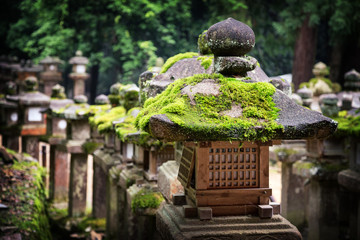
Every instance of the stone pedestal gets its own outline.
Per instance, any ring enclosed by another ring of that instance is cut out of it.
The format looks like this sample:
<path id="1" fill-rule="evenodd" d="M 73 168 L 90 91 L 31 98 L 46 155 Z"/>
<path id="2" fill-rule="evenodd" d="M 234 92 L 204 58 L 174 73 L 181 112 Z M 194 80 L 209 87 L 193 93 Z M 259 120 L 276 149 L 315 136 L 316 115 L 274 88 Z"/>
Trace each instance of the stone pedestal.
<path id="1" fill-rule="evenodd" d="M 252 239 L 284 239 L 288 240 L 303 239 L 297 229 L 284 218 L 279 215 L 276 215 L 269 219 L 260 219 L 259 217 L 247 216 L 237 216 L 213 217 L 211 221 L 203 221 L 196 218 L 184 218 L 182 206 L 175 206 L 171 204 L 164 204 L 157 212 L 156 222 L 157 228 L 160 233 L 163 240 L 198 239 L 210 240 L 211 239 L 239 239 L 243 240 Z"/>
<path id="2" fill-rule="evenodd" d="M 107 193 L 107 181 L 109 172 L 108 172 L 111 167 L 115 164 L 120 164 L 120 157 L 115 154 L 112 154 L 112 151 L 104 150 L 96 150 L 94 153 L 94 162 L 93 195 L 93 218 L 106 218 L 106 206 L 108 194 Z"/>
<path id="3" fill-rule="evenodd" d="M 71 164 L 70 179 L 69 202 L 69 216 L 75 216 L 73 217 L 81 216 L 85 214 L 86 206 L 87 181 L 87 164 L 88 158 L 87 154 L 81 153 L 71 153 Z"/>

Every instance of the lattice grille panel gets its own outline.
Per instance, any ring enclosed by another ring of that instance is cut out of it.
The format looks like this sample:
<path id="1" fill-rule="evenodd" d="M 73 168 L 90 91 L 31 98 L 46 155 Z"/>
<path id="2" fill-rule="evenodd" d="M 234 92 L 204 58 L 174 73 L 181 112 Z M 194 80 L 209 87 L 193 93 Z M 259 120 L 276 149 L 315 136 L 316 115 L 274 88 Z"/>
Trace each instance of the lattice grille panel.
<path id="1" fill-rule="evenodd" d="M 224 188 L 254 188 L 259 187 L 259 149 L 257 145 L 251 147 L 237 148 L 209 148 L 209 189 Z"/>
<path id="2" fill-rule="evenodd" d="M 157 168 L 161 166 L 164 162 L 175 159 L 174 152 L 174 148 L 172 146 L 168 146 L 166 147 L 157 153 L 156 160 L 157 158 Z"/>

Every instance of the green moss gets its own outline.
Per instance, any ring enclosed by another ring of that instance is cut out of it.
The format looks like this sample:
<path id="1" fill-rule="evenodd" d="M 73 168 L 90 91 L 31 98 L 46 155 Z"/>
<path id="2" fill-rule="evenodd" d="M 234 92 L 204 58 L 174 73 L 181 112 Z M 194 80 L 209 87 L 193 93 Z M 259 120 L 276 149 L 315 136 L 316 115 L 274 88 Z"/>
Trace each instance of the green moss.
<path id="1" fill-rule="evenodd" d="M 125 142 L 125 138 L 128 134 L 137 132 L 137 130 L 134 124 L 135 123 L 134 111 L 137 111 L 141 109 L 139 108 L 133 108 L 131 109 L 130 109 L 125 117 L 123 122 L 116 125 L 115 127 L 115 131 L 119 139 L 120 139 Z"/>
<path id="2" fill-rule="evenodd" d="M 88 154 L 92 154 L 94 151 L 104 145 L 102 143 L 92 142 L 86 142 L 81 146 L 84 152 Z"/>
<path id="3" fill-rule="evenodd" d="M 214 57 L 215 56 L 200 56 L 196 59 L 201 61 L 201 66 L 205 67 L 204 68 L 204 69 L 208 69 L 211 65 L 213 61 Z"/>
<path id="4" fill-rule="evenodd" d="M 294 166 L 295 169 L 299 170 L 303 169 L 307 169 L 308 170 L 313 168 L 316 167 L 316 164 L 312 162 L 308 162 L 299 161 L 295 162 L 293 166 Z"/>
<path id="5" fill-rule="evenodd" d="M 172 66 L 177 62 L 180 60 L 187 58 L 191 58 L 195 56 L 198 56 L 198 53 L 192 52 L 187 52 L 185 53 L 181 53 L 169 58 L 165 63 L 162 68 L 160 72 L 160 74 L 164 73 Z"/>
<path id="6" fill-rule="evenodd" d="M 24 239 L 44 240 L 51 239 L 50 227 L 46 210 L 46 201 L 43 180 L 45 172 L 42 167 L 41 168 L 37 162 L 29 161 L 15 161 L 13 165 L 4 166 L 3 171 L 11 172 L 13 174 L 12 179 L 9 180 L 7 176 L 4 176 L 3 181 L 9 181 L 8 189 L 2 193 L 1 198 L 3 203 L 5 198 L 12 201 L 6 203 L 10 207 L 10 211 L 1 214 L 0 223 L 1 226 L 16 226 L 21 234 Z M 26 176 L 26 180 L 24 180 L 19 176 Z"/>
<path id="7" fill-rule="evenodd" d="M 165 91 L 153 98 L 149 98 L 144 104 L 144 108 L 137 117 L 135 123 L 136 127 L 145 131 L 149 132 L 148 124 L 151 116 L 159 114 L 165 114 L 172 121 L 177 124 L 184 130 L 194 135 L 207 136 L 238 136 L 220 140 L 257 140 L 266 141 L 272 138 L 276 131 L 284 129 L 282 125 L 277 124 L 276 120 L 279 109 L 276 108 L 272 98 L 276 88 L 267 82 L 245 83 L 242 79 L 226 78 L 219 74 L 209 75 L 205 73 L 186 78 L 177 80 L 168 87 Z M 197 94 L 193 97 L 196 104 L 191 106 L 189 96 L 181 94 L 181 89 L 188 85 L 195 85 L 205 79 L 214 79 L 220 86 L 220 92 L 219 96 Z M 222 111 L 230 110 L 233 104 L 240 105 L 242 109 L 242 116 L 235 118 L 221 114 Z"/>
<path id="8" fill-rule="evenodd" d="M 99 112 L 92 117 L 93 118 L 89 118 L 89 121 L 92 126 L 97 126 L 97 128 L 100 134 L 108 132 L 112 130 L 113 128 L 112 122 L 120 118 L 125 116 L 126 111 L 122 106 L 118 106 L 110 109 L 106 111 Z"/>
<path id="9" fill-rule="evenodd" d="M 85 217 L 87 218 L 83 218 L 80 223 L 79 223 L 77 227 L 81 232 L 85 232 L 85 229 L 89 227 L 91 227 L 91 229 L 100 230 L 98 229 L 105 230 L 106 226 L 106 219 L 104 218 L 93 218 Z"/>
<path id="10" fill-rule="evenodd" d="M 337 92 L 341 91 L 341 86 L 337 83 L 333 83 L 330 79 L 323 77 L 319 77 L 317 78 L 313 78 L 308 81 L 309 82 L 304 82 L 299 85 L 299 88 L 303 88 L 305 85 L 308 88 L 313 89 L 318 82 L 320 80 L 326 83 L 333 92 Z"/>
<path id="11" fill-rule="evenodd" d="M 341 111 L 338 113 L 338 117 L 333 117 L 333 121 L 334 120 L 338 122 L 338 127 L 336 132 L 335 133 L 336 136 L 360 136 L 360 116 L 355 116 L 349 115 L 347 111 Z"/>
<path id="12" fill-rule="evenodd" d="M 105 111 L 111 108 L 111 106 L 110 104 L 96 105 L 91 105 L 89 106 L 84 104 L 81 108 L 76 110 L 76 113 L 79 114 L 89 116 L 96 114 L 96 113 Z"/>
<path id="13" fill-rule="evenodd" d="M 142 189 L 144 190 L 140 190 L 134 197 L 134 198 L 131 203 L 131 208 L 133 212 L 137 212 L 135 211 L 139 209 L 154 208 L 158 208 L 164 199 L 160 192 L 151 192 L 153 191 Z"/>

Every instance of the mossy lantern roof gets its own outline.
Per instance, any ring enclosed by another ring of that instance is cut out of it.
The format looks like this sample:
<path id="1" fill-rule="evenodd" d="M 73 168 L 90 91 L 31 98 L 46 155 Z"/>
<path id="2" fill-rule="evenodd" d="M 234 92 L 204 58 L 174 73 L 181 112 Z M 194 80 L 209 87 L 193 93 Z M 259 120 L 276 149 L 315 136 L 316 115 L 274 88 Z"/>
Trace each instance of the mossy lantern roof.
<path id="1" fill-rule="evenodd" d="M 209 40 L 218 44 L 209 44 L 212 52 L 216 53 L 214 57 L 214 74 L 200 74 L 185 78 L 178 79 L 168 86 L 165 91 L 146 101 L 142 110 L 136 118 L 135 125 L 140 129 L 148 132 L 154 137 L 168 141 L 266 141 L 278 139 L 325 138 L 333 133 L 337 127 L 337 122 L 318 113 L 305 108 L 297 104 L 285 94 L 263 79 L 254 78 L 240 68 L 249 62 L 257 64 L 252 58 L 242 56 L 252 49 L 248 45 L 253 46 L 252 38 L 256 38 L 251 30 L 242 23 L 233 19 L 228 19 L 210 27 L 208 31 Z M 228 38 L 239 46 L 245 41 L 242 48 L 236 50 L 239 56 L 227 54 L 232 45 L 223 44 L 215 39 L 219 28 L 222 32 L 222 38 Z M 225 70 L 226 76 L 216 73 L 217 66 L 221 66 L 217 69 Z M 226 31 L 236 31 L 227 35 Z M 246 34 L 240 33 L 246 29 Z"/>

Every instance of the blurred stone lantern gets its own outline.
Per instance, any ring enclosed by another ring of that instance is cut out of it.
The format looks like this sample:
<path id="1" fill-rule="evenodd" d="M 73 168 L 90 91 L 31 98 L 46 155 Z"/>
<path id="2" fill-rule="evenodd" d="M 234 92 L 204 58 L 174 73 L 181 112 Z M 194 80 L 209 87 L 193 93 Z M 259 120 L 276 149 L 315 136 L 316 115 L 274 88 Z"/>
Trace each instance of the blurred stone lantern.
<path id="1" fill-rule="evenodd" d="M 62 81 L 62 74 L 59 70 L 59 65 L 63 63 L 64 62 L 57 57 L 52 57 L 48 56 L 39 62 L 41 63 L 39 64 L 43 65 L 43 72 L 40 73 L 40 85 L 43 89 L 43 91 L 46 95 L 50 96 L 52 93 L 52 89 L 54 86 Z"/>
<path id="2" fill-rule="evenodd" d="M 86 66 L 89 62 L 87 57 L 82 56 L 82 51 L 78 50 L 77 52 L 76 50 L 76 56 L 70 59 L 69 63 L 73 65 L 72 69 L 72 73 L 68 76 L 74 81 L 73 92 L 73 96 L 84 95 L 85 93 L 85 80 L 89 79 L 90 74 L 86 73 Z"/>
<path id="3" fill-rule="evenodd" d="M 182 209 L 167 203 L 158 213 L 157 220 L 159 232 L 168 239 L 194 239 L 201 236 L 206 232 L 206 238 L 230 239 L 244 237 L 254 238 L 260 234 L 249 230 L 255 223 L 262 236 L 278 239 L 301 239 L 299 232 L 279 215 L 272 216 L 280 213 L 280 205 L 269 203 L 273 191 L 269 187 L 269 146 L 276 144 L 282 139 L 325 138 L 336 130 L 337 123 L 321 114 L 304 108 L 296 104 L 285 94 L 270 84 L 268 77 L 256 73 L 257 63 L 256 59 L 244 55 L 251 50 L 255 43 L 255 37 L 251 27 L 231 18 L 211 26 L 207 32 L 209 46 L 214 54 L 214 72 L 224 74 L 198 75 L 178 80 L 151 101 L 139 114 L 137 123 L 140 128 L 149 132 L 152 136 L 165 141 L 184 141 L 184 148 L 181 159 L 178 178 L 184 187 L 187 205 L 183 201 L 173 200 L 174 204 L 181 202 Z M 200 220 L 213 219 L 209 222 L 185 221 L 183 216 L 188 217 L 198 216 Z M 213 217 L 214 216 L 240 215 L 239 217 L 230 219 Z M 269 221 L 260 218 L 272 218 L 276 224 L 269 226 Z M 254 217 L 241 218 L 241 215 L 254 215 Z M 219 224 L 217 229 L 213 229 L 214 224 Z M 194 224 L 199 228 L 193 229 Z"/>
<path id="4" fill-rule="evenodd" d="M 20 125 L 18 104 L 15 102 L 7 100 L 6 97 L 0 99 L 0 144 L 6 147 L 15 151 L 21 151 L 21 143 L 20 130 L 18 126 Z M 13 81 L 8 81 L 5 86 L 5 90 L 6 96 L 14 96 L 16 93 L 16 85 Z"/>
<path id="5" fill-rule="evenodd" d="M 354 69 L 352 69 L 352 70 L 346 73 L 344 77 L 345 77 L 345 81 L 344 85 L 345 89 L 355 91 L 359 91 L 360 89 L 360 73 L 358 72 Z"/>
<path id="6" fill-rule="evenodd" d="M 46 115 L 42 112 L 48 108 L 50 102 L 50 98 L 44 94 L 37 91 L 38 83 L 36 77 L 29 77 L 25 79 L 25 92 L 17 96 L 8 96 L 9 101 L 13 101 L 17 103 L 19 109 L 17 118 L 15 111 L 13 115 L 13 120 L 19 119 L 18 120 L 21 127 L 20 135 L 22 136 L 22 150 L 28 153 L 34 157 L 34 158 L 38 159 L 39 147 L 39 137 L 46 134 Z"/>
<path id="7" fill-rule="evenodd" d="M 34 65 L 32 61 L 29 59 L 27 60 L 21 60 L 20 64 L 16 64 L 12 65 L 12 70 L 14 74 L 16 79 L 16 83 L 18 86 L 19 93 L 26 91 L 26 85 L 25 80 L 29 77 L 35 77 L 37 78 L 39 73 L 43 70 L 43 67 L 39 65 Z"/>

